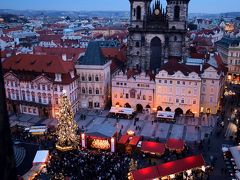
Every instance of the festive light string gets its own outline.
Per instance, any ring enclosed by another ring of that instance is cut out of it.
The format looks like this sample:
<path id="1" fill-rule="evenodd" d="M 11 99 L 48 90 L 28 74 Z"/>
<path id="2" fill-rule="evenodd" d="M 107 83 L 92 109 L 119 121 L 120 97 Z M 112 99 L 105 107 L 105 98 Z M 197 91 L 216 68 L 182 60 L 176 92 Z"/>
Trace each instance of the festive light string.
<path id="1" fill-rule="evenodd" d="M 106 150 L 110 148 L 110 142 L 109 144 L 108 140 L 104 140 L 94 139 L 91 145 L 92 148 L 94 148 Z"/>

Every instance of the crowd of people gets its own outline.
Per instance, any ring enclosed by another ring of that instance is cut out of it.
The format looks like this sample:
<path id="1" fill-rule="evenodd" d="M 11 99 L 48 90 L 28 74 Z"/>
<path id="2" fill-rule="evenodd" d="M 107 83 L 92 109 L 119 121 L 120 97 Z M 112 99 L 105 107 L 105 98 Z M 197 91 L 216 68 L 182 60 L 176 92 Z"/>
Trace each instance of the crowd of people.
<path id="1" fill-rule="evenodd" d="M 80 150 L 76 150 L 68 152 L 63 152 L 53 151 L 51 155 L 51 159 L 46 168 L 41 174 L 36 177 L 36 180 L 45 179 L 61 179 L 64 177 L 68 177 L 73 180 L 84 179 L 94 179 L 98 180 L 109 179 L 113 180 L 117 179 L 119 180 L 123 179 L 127 179 L 128 171 L 129 173 L 130 156 L 126 154 L 118 153 L 114 153 L 102 151 L 95 150 L 95 151 L 84 149 Z"/>

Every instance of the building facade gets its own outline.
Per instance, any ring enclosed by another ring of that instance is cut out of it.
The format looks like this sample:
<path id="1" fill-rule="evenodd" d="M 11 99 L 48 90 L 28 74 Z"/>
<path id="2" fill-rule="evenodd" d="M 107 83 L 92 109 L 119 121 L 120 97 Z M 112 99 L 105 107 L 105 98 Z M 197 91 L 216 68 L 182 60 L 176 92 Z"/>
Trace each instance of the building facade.
<path id="1" fill-rule="evenodd" d="M 67 90 L 67 95 L 70 100 L 74 112 L 78 111 L 78 77 L 74 70 L 74 66 L 73 62 L 65 62 L 60 58 L 56 56 L 40 55 L 28 55 L 18 55 L 8 58 L 3 62 L 4 76 L 8 110 L 11 113 L 22 113 L 36 115 L 43 117 L 57 118 L 59 114 L 59 108 L 60 98 L 63 90 Z"/>
<path id="2" fill-rule="evenodd" d="M 110 69 L 111 61 L 107 61 L 107 60 L 104 56 L 100 48 L 100 44 L 98 41 L 94 41 L 89 43 L 87 50 L 84 56 L 83 56 L 78 60 L 78 64 L 75 67 L 77 71 L 77 73 L 80 77 L 79 82 L 79 88 L 78 93 L 79 91 L 80 108 L 88 108 L 101 109 L 105 108 L 110 99 L 111 95 L 110 93 L 111 79 Z"/>
<path id="3" fill-rule="evenodd" d="M 217 49 L 221 56 L 225 64 L 226 63 L 228 66 L 228 80 L 235 83 L 240 83 L 240 38 L 231 38 L 225 37 L 216 43 L 216 45 Z"/>

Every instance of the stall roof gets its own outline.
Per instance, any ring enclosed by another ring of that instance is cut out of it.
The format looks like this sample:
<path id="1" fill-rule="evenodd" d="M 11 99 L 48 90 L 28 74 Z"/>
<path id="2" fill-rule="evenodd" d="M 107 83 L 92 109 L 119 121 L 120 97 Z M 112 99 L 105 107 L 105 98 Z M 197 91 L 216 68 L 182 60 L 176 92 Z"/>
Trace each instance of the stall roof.
<path id="1" fill-rule="evenodd" d="M 176 112 L 162 111 L 157 111 L 157 117 L 160 118 L 170 119 L 174 119 L 175 113 Z"/>
<path id="2" fill-rule="evenodd" d="M 138 144 L 138 143 L 141 138 L 141 136 L 133 136 L 129 143 L 130 145 L 134 145 L 134 146 Z"/>
<path id="3" fill-rule="evenodd" d="M 158 170 L 156 166 L 151 166 L 153 167 L 149 167 L 137 170 L 133 172 L 132 171 L 133 179 L 136 180 L 142 180 L 153 179 L 159 176 L 159 174 Z"/>
<path id="4" fill-rule="evenodd" d="M 33 163 L 33 164 L 40 163 L 46 163 L 49 153 L 49 150 L 41 150 L 37 151 L 37 152 L 34 158 Z"/>
<path id="5" fill-rule="evenodd" d="M 133 178 L 134 180 L 138 180 L 153 179 L 163 177 L 182 172 L 205 165 L 204 159 L 203 158 L 201 154 L 200 155 L 187 157 L 187 158 L 182 159 L 166 163 L 151 167 L 140 169 L 133 172 L 132 171 Z"/>
<path id="6" fill-rule="evenodd" d="M 184 148 L 184 141 L 180 139 L 175 139 L 171 138 L 169 139 L 168 139 L 166 143 L 166 147 L 170 149 L 171 150 L 183 150 Z"/>
<path id="7" fill-rule="evenodd" d="M 120 144 L 126 144 L 129 139 L 130 136 L 128 135 L 122 135 L 119 141 L 117 142 Z"/>
<path id="8" fill-rule="evenodd" d="M 169 176 L 167 175 L 169 175 L 178 173 L 195 168 L 203 166 L 205 163 L 203 158 L 202 155 L 198 155 L 196 156 L 192 156 L 182 159 L 170 162 L 165 163 L 163 164 L 157 165 L 157 168 L 159 172 L 159 177 Z"/>
<path id="9" fill-rule="evenodd" d="M 233 157 L 236 164 L 239 170 L 240 168 L 240 146 L 234 146 L 236 147 L 231 147 L 229 148 Z"/>
<path id="10" fill-rule="evenodd" d="M 240 180 L 240 172 L 239 172 L 235 174 L 236 178 L 239 180 Z"/>
<path id="11" fill-rule="evenodd" d="M 105 138 L 109 138 L 113 137 L 117 130 L 116 127 L 111 126 L 113 125 L 107 124 L 98 124 L 92 127 L 92 128 L 87 130 L 86 134 L 89 136 L 95 136 Z"/>
<path id="12" fill-rule="evenodd" d="M 129 108 L 115 107 L 111 107 L 110 112 L 110 113 L 114 113 L 125 114 L 129 115 L 133 114 L 134 110 L 133 108 Z"/>
<path id="13" fill-rule="evenodd" d="M 142 144 L 141 150 L 145 152 L 156 153 L 160 154 L 164 154 L 165 150 L 165 145 L 161 143 L 152 142 L 148 141 L 143 141 Z"/>

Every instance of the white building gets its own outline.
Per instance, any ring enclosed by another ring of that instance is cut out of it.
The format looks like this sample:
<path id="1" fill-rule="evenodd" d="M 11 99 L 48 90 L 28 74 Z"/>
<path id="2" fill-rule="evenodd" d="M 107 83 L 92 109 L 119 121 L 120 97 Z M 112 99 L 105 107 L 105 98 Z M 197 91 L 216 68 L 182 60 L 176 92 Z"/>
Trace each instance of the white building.
<path id="1" fill-rule="evenodd" d="M 107 61 L 107 59 L 103 56 L 102 51 L 101 51 L 99 42 L 95 41 L 96 42 L 90 42 L 86 51 L 85 55 L 80 58 L 78 63 L 75 67 L 77 71 L 77 73 L 80 77 L 79 84 L 79 93 L 80 107 L 83 108 L 92 108 L 96 109 L 105 108 L 105 107 L 109 101 L 111 96 L 110 90 L 111 80 L 110 69 L 111 61 Z"/>

